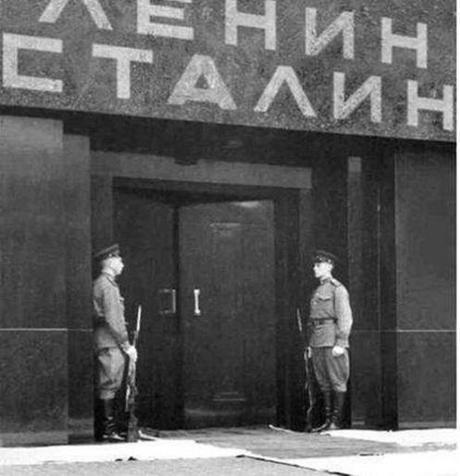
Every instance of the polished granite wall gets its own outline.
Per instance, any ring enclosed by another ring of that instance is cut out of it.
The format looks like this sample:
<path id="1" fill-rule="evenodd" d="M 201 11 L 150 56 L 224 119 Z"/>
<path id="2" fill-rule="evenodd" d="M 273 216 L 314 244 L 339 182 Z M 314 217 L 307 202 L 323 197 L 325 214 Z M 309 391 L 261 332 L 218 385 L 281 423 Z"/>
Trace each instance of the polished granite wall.
<path id="1" fill-rule="evenodd" d="M 455 265 L 456 242 L 455 237 L 455 158 L 453 149 L 446 146 L 421 145 L 398 152 L 396 159 L 395 225 L 396 235 L 397 331 L 398 403 L 399 427 L 450 425 L 455 425 L 456 352 Z"/>
<path id="2" fill-rule="evenodd" d="M 445 331 L 446 332 L 415 331 L 398 333 L 398 400 L 399 428 L 422 427 L 434 427 L 455 426 L 456 416 L 456 341 L 455 332 Z"/>
<path id="3" fill-rule="evenodd" d="M 0 377 L 1 381 L 0 404 L 0 446 L 8 445 L 66 443 L 73 434 L 87 433 L 92 425 L 92 359 L 90 333 L 91 317 L 88 311 L 90 286 L 89 240 L 89 172 L 89 146 L 82 147 L 82 142 L 75 138 L 68 141 L 64 135 L 61 121 L 27 117 L 0 116 Z"/>
<path id="4" fill-rule="evenodd" d="M 354 312 L 354 322 L 351 340 L 351 401 L 353 426 L 396 428 L 455 425 L 456 356 L 455 339 L 455 168 L 453 146 L 422 143 L 417 145 L 399 142 L 369 150 L 363 157 L 361 170 L 358 159 L 349 163 L 347 183 L 348 217 L 348 250 L 350 294 Z"/>

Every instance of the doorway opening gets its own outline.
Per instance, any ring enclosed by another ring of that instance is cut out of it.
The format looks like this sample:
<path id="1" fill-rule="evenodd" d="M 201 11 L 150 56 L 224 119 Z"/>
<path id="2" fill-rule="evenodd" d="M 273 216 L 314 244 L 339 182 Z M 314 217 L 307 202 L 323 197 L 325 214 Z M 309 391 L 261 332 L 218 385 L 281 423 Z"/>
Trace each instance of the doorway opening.
<path id="1" fill-rule="evenodd" d="M 161 429 L 190 428 L 216 426 L 237 426 L 276 422 L 280 402 L 279 353 L 280 338 L 277 334 L 277 291 L 280 285 L 277 268 L 276 208 L 280 201 L 279 192 L 261 187 L 218 187 L 202 184 L 178 184 L 155 181 L 141 182 L 119 178 L 114 184 L 114 236 L 120 244 L 126 266 L 119 283 L 125 299 L 127 321 L 132 325 L 138 304 L 142 306 L 142 323 L 138 346 L 138 417 L 141 425 Z"/>

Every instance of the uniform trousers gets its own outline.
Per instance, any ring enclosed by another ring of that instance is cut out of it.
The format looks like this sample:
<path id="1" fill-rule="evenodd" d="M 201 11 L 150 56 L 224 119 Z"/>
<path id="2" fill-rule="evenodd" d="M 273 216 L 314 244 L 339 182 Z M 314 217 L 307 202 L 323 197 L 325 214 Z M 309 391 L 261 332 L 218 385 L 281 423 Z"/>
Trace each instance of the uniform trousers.
<path id="1" fill-rule="evenodd" d="M 347 382 L 350 374 L 349 357 L 348 351 L 346 348 L 344 354 L 336 357 L 332 355 L 332 347 L 312 347 L 312 362 L 316 378 L 320 387 L 323 392 L 328 392 L 332 391 L 339 392 L 346 392 L 347 388 Z"/>
<path id="2" fill-rule="evenodd" d="M 117 391 L 121 388 L 126 360 L 122 351 L 117 347 L 108 347 L 104 348 L 96 349 L 96 363 L 97 367 L 96 372 L 96 387 L 97 397 L 102 400 L 109 400 L 114 398 Z"/>

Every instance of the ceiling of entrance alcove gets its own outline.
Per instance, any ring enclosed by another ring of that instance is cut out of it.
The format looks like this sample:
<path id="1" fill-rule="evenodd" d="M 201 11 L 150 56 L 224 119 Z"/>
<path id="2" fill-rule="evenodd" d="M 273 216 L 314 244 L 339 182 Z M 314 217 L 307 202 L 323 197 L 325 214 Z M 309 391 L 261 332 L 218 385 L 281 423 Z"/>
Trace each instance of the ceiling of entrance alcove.
<path id="1" fill-rule="evenodd" d="M 200 159 L 237 161 L 300 166 L 311 166 L 322 157 L 334 150 L 333 155 L 340 151 L 344 154 L 344 147 L 351 139 L 340 135 L 312 133 L 286 130 L 235 126 L 194 122 L 162 120 L 149 120 L 127 117 L 97 116 L 92 119 L 90 126 L 91 146 L 92 150 L 119 151 L 128 151 L 136 153 L 146 153 L 171 157 L 182 163 L 193 163 Z M 363 139 L 352 142 L 354 147 Z"/>

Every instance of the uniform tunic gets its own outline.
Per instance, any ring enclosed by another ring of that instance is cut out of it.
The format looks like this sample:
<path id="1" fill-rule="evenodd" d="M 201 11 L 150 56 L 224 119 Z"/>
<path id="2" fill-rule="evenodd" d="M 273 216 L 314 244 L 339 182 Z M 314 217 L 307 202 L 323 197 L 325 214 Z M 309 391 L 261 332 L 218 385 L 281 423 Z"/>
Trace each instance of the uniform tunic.
<path id="1" fill-rule="evenodd" d="M 122 383 L 125 361 L 124 351 L 130 347 L 124 314 L 124 308 L 123 299 L 120 294 L 118 285 L 111 275 L 102 273 L 93 283 L 94 331 L 94 341 L 97 364 L 97 370 L 96 374 L 97 380 L 97 394 L 100 399 L 112 399 Z"/>
<path id="2" fill-rule="evenodd" d="M 346 349 L 349 347 L 349 339 L 352 323 L 352 314 L 347 290 L 339 281 L 331 277 L 323 280 L 313 294 L 310 304 L 309 339 L 309 345 L 312 349 L 312 360 L 318 382 L 323 391 L 346 391 L 346 386 L 349 376 L 349 358 L 347 349 L 342 355 L 336 357 L 332 356 L 332 348 L 337 345 Z"/>

